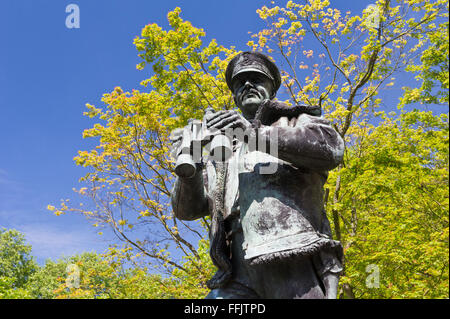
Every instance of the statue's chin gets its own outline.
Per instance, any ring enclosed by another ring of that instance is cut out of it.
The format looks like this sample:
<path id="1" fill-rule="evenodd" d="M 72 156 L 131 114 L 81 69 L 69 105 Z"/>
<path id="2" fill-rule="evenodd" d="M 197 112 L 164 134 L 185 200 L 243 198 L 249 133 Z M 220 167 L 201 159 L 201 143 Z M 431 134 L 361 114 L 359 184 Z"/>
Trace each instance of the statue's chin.
<path id="1" fill-rule="evenodd" d="M 257 96 L 253 94 L 249 97 L 244 99 L 243 100 L 242 104 L 245 105 L 258 105 L 262 102 L 261 98 L 257 97 Z"/>
<path id="2" fill-rule="evenodd" d="M 256 112 L 262 101 L 258 98 L 247 98 L 249 99 L 245 99 L 240 106 L 240 108 L 242 111 L 245 117 L 249 118 L 247 117 L 253 118 L 256 113 Z"/>

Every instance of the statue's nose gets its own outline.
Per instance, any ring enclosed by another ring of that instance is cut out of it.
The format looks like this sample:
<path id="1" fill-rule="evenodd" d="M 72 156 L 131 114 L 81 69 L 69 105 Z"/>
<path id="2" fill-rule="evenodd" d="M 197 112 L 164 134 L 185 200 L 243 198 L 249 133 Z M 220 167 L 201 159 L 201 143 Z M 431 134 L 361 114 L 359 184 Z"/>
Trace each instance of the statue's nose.
<path id="1" fill-rule="evenodd" d="M 254 86 L 252 82 L 248 80 L 247 80 L 244 85 L 246 87 L 253 87 Z"/>

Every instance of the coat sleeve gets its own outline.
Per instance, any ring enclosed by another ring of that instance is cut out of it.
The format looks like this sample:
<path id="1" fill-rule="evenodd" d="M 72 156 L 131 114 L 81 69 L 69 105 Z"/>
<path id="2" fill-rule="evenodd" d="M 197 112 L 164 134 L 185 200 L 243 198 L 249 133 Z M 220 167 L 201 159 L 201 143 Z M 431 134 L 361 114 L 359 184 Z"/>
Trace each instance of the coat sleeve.
<path id="1" fill-rule="evenodd" d="M 202 169 L 198 169 L 196 174 L 192 178 L 184 179 L 177 177 L 171 193 L 171 202 L 174 213 L 177 218 L 183 220 L 194 220 L 208 215 L 208 204 L 204 182 L 204 172 Z"/>
<path id="2" fill-rule="evenodd" d="M 278 155 L 280 159 L 290 163 L 297 167 L 306 168 L 319 171 L 327 171 L 336 167 L 342 162 L 344 153 L 345 145 L 343 140 L 339 134 L 334 130 L 329 121 L 322 117 L 314 116 L 306 114 L 302 114 L 290 120 L 284 116 L 270 126 L 262 126 L 259 130 L 259 136 L 268 141 L 275 138 Z"/>

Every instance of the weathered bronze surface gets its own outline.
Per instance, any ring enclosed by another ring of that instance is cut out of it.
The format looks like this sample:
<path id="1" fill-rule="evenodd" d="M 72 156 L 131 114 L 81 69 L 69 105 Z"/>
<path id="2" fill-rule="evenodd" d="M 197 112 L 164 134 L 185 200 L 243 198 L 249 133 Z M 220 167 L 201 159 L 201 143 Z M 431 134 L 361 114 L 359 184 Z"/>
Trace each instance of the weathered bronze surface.
<path id="1" fill-rule="evenodd" d="M 238 55 L 229 63 L 226 73 L 227 83 L 242 114 L 236 111 L 209 111 L 191 134 L 180 134 L 173 146 L 178 165 L 186 164 L 176 180 L 172 194 L 172 204 L 176 217 L 185 220 L 192 220 L 211 214 L 210 255 L 219 272 L 207 283 L 211 290 L 207 298 L 336 298 L 339 274 L 342 270 L 342 245 L 331 238 L 331 231 L 324 209 L 324 187 L 329 171 L 337 166 L 343 160 L 344 142 L 326 119 L 322 117 L 319 107 L 297 106 L 291 107 L 275 100 L 275 95 L 280 85 L 280 74 L 275 64 L 262 54 L 253 52 L 245 52 Z M 203 157 L 192 153 L 193 149 L 209 148 L 223 149 L 227 156 L 212 154 Z M 192 122 L 187 129 L 192 131 Z"/>

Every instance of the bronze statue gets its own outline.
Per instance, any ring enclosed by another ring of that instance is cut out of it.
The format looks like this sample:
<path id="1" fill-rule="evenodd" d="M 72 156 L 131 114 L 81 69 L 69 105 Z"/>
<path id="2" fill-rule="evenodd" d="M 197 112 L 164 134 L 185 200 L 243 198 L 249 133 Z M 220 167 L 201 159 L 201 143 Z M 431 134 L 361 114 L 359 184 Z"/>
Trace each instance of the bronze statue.
<path id="1" fill-rule="evenodd" d="M 344 150 L 344 141 L 321 114 L 320 107 L 289 106 L 274 99 L 281 82 L 279 70 L 269 58 L 258 52 L 242 52 L 231 60 L 226 71 L 226 81 L 233 94 L 236 105 L 242 113 L 226 110 L 215 112 L 209 109 L 202 122 L 192 121 L 178 140 L 175 155 L 177 159 L 177 177 L 172 194 L 172 206 L 178 219 L 191 220 L 211 215 L 210 256 L 219 270 L 207 284 L 211 291 L 206 298 L 336 298 L 339 274 L 342 270 L 342 248 L 341 243 L 332 239 L 329 223 L 324 210 L 324 195 L 323 186 L 330 170 L 334 168 L 342 161 Z M 208 146 L 213 150 L 221 150 L 206 157 L 197 151 Z"/>

